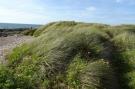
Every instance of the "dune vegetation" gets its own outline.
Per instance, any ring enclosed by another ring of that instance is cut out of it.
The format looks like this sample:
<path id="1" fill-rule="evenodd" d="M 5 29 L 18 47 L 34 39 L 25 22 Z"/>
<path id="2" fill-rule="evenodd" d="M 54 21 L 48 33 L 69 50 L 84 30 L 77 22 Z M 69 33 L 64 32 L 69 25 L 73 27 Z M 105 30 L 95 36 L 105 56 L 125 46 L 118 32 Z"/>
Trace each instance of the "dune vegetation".
<path id="1" fill-rule="evenodd" d="M 23 44 L 19 47 L 16 47 L 11 53 L 6 56 L 7 64 L 0 66 L 0 89 L 135 89 L 135 25 L 128 25 L 112 26 L 104 24 L 88 23 L 77 22 L 71 21 L 63 21 L 61 22 L 56 22 L 50 23 L 44 26 L 42 26 L 37 30 L 32 33 L 36 38 L 31 42 Z"/>

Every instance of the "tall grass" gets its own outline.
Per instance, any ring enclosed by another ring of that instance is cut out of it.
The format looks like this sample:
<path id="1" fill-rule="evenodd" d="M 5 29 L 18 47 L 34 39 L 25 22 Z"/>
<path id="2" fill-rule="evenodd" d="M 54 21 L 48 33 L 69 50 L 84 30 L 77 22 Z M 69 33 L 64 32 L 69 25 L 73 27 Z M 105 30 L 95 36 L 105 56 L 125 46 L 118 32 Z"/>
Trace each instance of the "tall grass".
<path id="1" fill-rule="evenodd" d="M 84 23 L 71 21 L 67 22 L 66 21 L 62 22 L 54 22 L 47 25 L 43 26 L 34 32 L 34 36 L 37 36 L 33 42 L 24 44 L 21 46 L 14 49 L 12 53 L 7 56 L 8 63 L 4 69 L 0 71 L 8 71 L 2 73 L 5 75 L 9 72 L 13 78 L 11 78 L 13 84 L 9 83 L 9 87 L 15 86 L 8 89 L 14 89 L 18 88 L 23 89 L 135 89 L 135 84 L 134 59 L 135 51 L 134 42 L 135 34 L 134 36 L 133 26 L 127 26 L 123 27 L 119 26 L 113 27 L 108 25 L 100 24 Z M 2 76 L 6 79 L 0 82 L 0 84 L 4 84 L 9 78 L 8 76 Z M 1 88 L 6 87 L 2 85 Z"/>

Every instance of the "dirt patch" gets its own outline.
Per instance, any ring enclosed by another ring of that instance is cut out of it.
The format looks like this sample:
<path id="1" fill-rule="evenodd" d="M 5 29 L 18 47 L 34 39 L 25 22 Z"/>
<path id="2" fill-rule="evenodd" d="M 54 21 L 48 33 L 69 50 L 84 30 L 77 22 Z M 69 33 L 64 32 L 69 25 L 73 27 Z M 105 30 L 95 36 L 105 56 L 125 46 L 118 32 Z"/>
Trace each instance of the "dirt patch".
<path id="1" fill-rule="evenodd" d="M 27 41 L 29 41 L 33 39 L 33 37 L 29 36 L 20 36 L 15 35 L 15 36 L 1 37 L 0 38 L 0 64 L 3 64 L 7 62 L 3 59 L 5 59 L 5 55 L 11 51 L 12 49 L 21 44 Z"/>

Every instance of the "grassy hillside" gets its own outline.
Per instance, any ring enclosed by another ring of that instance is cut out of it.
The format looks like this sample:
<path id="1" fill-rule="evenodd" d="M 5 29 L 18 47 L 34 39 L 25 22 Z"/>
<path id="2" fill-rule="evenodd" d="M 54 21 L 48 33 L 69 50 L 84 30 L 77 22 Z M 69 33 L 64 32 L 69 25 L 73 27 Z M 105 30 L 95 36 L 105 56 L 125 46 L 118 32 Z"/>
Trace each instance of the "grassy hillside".
<path id="1" fill-rule="evenodd" d="M 33 29 L 23 28 L 19 28 L 17 29 L 0 29 L 0 37 L 3 37 L 12 36 L 16 34 L 21 35 L 33 35 L 35 30 L 37 29 Z"/>
<path id="2" fill-rule="evenodd" d="M 38 30 L 34 31 L 34 34 L 37 38 L 30 43 L 26 43 L 21 46 L 14 49 L 13 52 L 7 55 L 7 59 L 8 63 L 0 67 L 0 89 L 135 89 L 135 26 L 131 25 L 111 26 L 103 24 L 96 24 L 76 22 L 68 22 L 54 22 L 41 27 Z"/>

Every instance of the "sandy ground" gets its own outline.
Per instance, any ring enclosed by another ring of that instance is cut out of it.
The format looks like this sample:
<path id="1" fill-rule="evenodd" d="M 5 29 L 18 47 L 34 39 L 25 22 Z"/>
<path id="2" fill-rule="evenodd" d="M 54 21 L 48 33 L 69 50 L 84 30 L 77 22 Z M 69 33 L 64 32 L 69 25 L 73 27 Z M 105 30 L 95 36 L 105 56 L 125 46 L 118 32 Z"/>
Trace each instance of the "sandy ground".
<path id="1" fill-rule="evenodd" d="M 29 41 L 33 39 L 33 37 L 29 36 L 9 36 L 7 37 L 0 37 L 0 64 L 5 64 L 6 63 L 5 59 L 5 55 L 11 51 L 12 49 L 21 44 L 27 41 Z"/>

